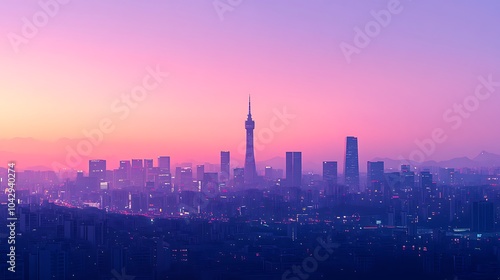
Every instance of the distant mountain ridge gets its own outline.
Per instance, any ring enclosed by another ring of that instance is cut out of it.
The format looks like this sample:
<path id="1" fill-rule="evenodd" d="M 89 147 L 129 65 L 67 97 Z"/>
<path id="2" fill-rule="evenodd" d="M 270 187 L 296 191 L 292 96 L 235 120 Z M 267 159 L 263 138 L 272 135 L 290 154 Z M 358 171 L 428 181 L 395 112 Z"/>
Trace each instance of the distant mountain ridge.
<path id="1" fill-rule="evenodd" d="M 417 162 L 409 160 L 398 160 L 387 158 L 382 158 L 378 157 L 373 159 L 373 161 L 384 161 L 386 169 L 394 169 L 398 170 L 402 164 L 409 164 L 413 166 L 426 167 L 458 168 L 470 168 L 493 167 L 500 167 L 500 155 L 495 154 L 484 151 L 483 150 L 480 154 L 473 158 L 463 157 L 459 157 L 447 160 L 441 161 L 431 161 Z"/>

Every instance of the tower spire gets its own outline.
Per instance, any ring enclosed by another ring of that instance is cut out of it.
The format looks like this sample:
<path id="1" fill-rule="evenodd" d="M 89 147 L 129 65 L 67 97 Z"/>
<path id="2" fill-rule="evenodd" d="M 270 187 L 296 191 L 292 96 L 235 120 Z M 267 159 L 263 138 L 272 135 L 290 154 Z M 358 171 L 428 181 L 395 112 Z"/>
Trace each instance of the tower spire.
<path id="1" fill-rule="evenodd" d="M 248 107 L 249 105 L 248 109 L 249 107 L 248 115 L 251 116 L 251 104 L 250 93 L 249 95 L 249 102 Z"/>
<path id="2" fill-rule="evenodd" d="M 253 185 L 255 182 L 256 174 L 257 176 L 256 169 L 254 151 L 253 131 L 255 127 L 255 123 L 251 115 L 251 98 L 249 94 L 248 105 L 248 116 L 245 122 L 246 136 L 246 152 L 245 156 L 244 179 L 244 183 L 247 185 Z"/>

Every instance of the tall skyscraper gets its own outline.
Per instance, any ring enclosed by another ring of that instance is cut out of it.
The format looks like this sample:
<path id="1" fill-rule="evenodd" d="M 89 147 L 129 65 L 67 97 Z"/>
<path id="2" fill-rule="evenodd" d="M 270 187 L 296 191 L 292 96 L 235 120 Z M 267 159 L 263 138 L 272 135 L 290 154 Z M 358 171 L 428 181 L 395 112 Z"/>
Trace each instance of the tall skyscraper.
<path id="1" fill-rule="evenodd" d="M 243 186 L 244 182 L 244 168 L 235 168 L 233 171 L 233 178 L 234 186 L 237 188 L 239 188 Z"/>
<path id="2" fill-rule="evenodd" d="M 159 156 L 157 160 L 158 169 L 157 180 L 157 186 L 161 189 L 172 190 L 171 185 L 172 187 L 172 176 L 170 170 L 170 157 L 168 156 Z"/>
<path id="3" fill-rule="evenodd" d="M 89 160 L 89 177 L 97 178 L 99 182 L 103 182 L 106 181 L 106 160 L 100 160 L 96 159 L 94 160 Z"/>
<path id="4" fill-rule="evenodd" d="M 337 185 L 337 162 L 335 161 L 324 161 L 323 164 L 323 181 L 325 182 L 326 186 L 326 194 L 329 195 L 336 195 Z"/>
<path id="5" fill-rule="evenodd" d="M 141 159 L 132 159 L 132 168 L 143 168 L 143 160 Z"/>
<path id="6" fill-rule="evenodd" d="M 356 137 L 348 136 L 346 142 L 346 149 L 344 169 L 345 184 L 349 191 L 354 192 L 360 192 L 359 183 L 359 172 L 358 149 L 358 141 Z"/>
<path id="7" fill-rule="evenodd" d="M 131 164 L 129 160 L 121 160 L 119 163 L 119 170 L 123 170 L 124 172 L 125 178 L 128 179 L 130 175 Z"/>
<path id="8" fill-rule="evenodd" d="M 205 170 L 204 165 L 197 165 L 196 171 L 197 169 L 196 175 L 197 181 L 203 181 L 205 171 L 203 170 Z"/>
<path id="9" fill-rule="evenodd" d="M 367 164 L 367 187 L 368 191 L 375 192 L 382 192 L 383 190 L 383 185 L 385 180 L 384 177 L 384 162 L 382 161 L 372 162 L 368 161 Z"/>
<path id="10" fill-rule="evenodd" d="M 153 160 L 154 159 L 144 159 L 144 164 L 145 182 L 153 182 L 155 181 L 156 171 L 154 167 Z"/>
<path id="11" fill-rule="evenodd" d="M 153 168 L 153 159 L 144 159 L 144 168 Z"/>
<path id="12" fill-rule="evenodd" d="M 159 156 L 158 159 L 158 167 L 164 171 L 168 173 L 170 173 L 170 157 L 168 156 Z"/>
<path id="13" fill-rule="evenodd" d="M 221 182 L 226 182 L 229 180 L 230 176 L 230 152 L 228 151 L 221 151 L 221 159 L 220 157 L 221 163 L 221 167 L 220 174 Z"/>
<path id="14" fill-rule="evenodd" d="M 131 185 L 142 188 L 145 184 L 145 174 L 143 164 L 143 160 L 141 159 L 132 159 L 131 176 Z"/>
<path id="15" fill-rule="evenodd" d="M 249 98 L 248 111 L 247 120 L 245 121 L 246 137 L 246 152 L 245 159 L 244 176 L 244 180 L 245 184 L 252 184 L 255 182 L 256 172 L 256 167 L 255 163 L 254 150 L 253 131 L 255 127 L 255 123 L 252 118 L 251 111 L 251 106 L 250 95 Z"/>
<path id="16" fill-rule="evenodd" d="M 115 186 L 118 188 L 123 188 L 129 186 L 130 182 L 130 179 L 131 165 L 129 160 L 121 160 L 119 163 L 119 167 L 115 172 Z"/>
<path id="17" fill-rule="evenodd" d="M 302 159 L 301 152 L 286 152 L 286 176 L 287 186 L 292 187 L 300 187 L 302 182 Z"/>
<path id="18" fill-rule="evenodd" d="M 337 162 L 335 161 L 324 161 L 323 164 L 323 180 L 326 182 L 332 182 L 333 184 L 337 184 Z"/>

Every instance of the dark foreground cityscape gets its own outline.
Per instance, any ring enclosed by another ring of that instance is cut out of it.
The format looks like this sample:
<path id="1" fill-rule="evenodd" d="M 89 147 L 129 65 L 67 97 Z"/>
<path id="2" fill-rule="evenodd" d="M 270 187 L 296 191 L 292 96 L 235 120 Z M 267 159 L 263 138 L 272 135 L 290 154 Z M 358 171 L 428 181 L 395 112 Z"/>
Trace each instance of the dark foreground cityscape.
<path id="1" fill-rule="evenodd" d="M 159 156 L 156 162 L 152 159 L 121 160 L 118 169 L 108 170 L 106 159 L 90 159 L 88 172 L 15 171 L 15 160 L 0 172 L 2 193 L 0 216 L 7 224 L 8 231 L 2 230 L 0 252 L 3 260 L 0 266 L 0 279 L 221 279 L 272 279 L 295 280 L 318 279 L 500 279 L 500 228 L 498 224 L 500 201 L 500 167 L 452 168 L 433 166 L 413 166 L 411 162 L 402 163 L 398 169 L 387 168 L 382 161 L 367 162 L 367 173 L 359 173 L 358 138 L 346 137 L 345 164 L 341 177 L 336 161 L 324 161 L 322 174 L 304 173 L 302 169 L 302 152 L 286 152 L 286 171 L 269 166 L 262 170 L 256 170 L 253 133 L 255 127 L 249 102 L 246 123 L 246 151 L 244 167 L 231 168 L 230 151 L 220 151 L 220 165 L 171 166 L 169 156 Z"/>

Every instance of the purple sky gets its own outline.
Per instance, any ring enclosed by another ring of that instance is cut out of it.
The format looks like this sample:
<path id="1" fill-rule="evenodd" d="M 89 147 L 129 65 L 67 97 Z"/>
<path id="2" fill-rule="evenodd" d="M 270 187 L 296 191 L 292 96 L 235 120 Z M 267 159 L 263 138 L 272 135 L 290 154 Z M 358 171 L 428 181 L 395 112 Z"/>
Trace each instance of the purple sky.
<path id="1" fill-rule="evenodd" d="M 368 1 L 244 1 L 221 14 L 210 1 L 76 1 L 59 5 L 43 24 L 44 10 L 37 1 L 9 1 L 0 3 L 0 59 L 0 91 L 3 97 L 0 106 L 4 119 L 0 122 L 1 140 L 0 156 L 6 160 L 17 159 L 20 166 L 51 165 L 54 160 L 66 165 L 67 148 L 75 150 L 85 136 L 83 131 L 97 129 L 103 119 L 111 120 L 114 130 L 104 135 L 88 155 L 82 155 L 81 167 L 90 158 L 155 158 L 159 155 L 171 155 L 176 163 L 190 160 L 217 162 L 220 150 L 229 150 L 236 161 L 243 162 L 240 145 L 244 138 L 247 94 L 252 94 L 256 138 L 261 144 L 256 153 L 257 161 L 284 155 L 285 151 L 301 150 L 305 161 L 342 160 L 347 135 L 359 136 L 361 166 L 374 157 L 424 156 L 424 160 L 438 160 L 461 156 L 474 156 L 483 150 L 500 154 L 499 135 L 500 86 L 485 87 L 478 77 L 500 81 L 500 2 L 496 1 Z M 121 104 L 121 94 L 129 94 L 157 67 L 168 74 L 125 117 L 111 108 L 113 103 Z M 415 142 L 432 137 L 436 128 L 441 135 L 433 150 L 428 153 Z M 284 108 L 294 117 L 273 126 L 272 121 Z M 373 35 L 368 42 L 356 37 L 358 28 Z M 24 18 L 31 23 L 35 14 L 35 29 L 23 32 Z M 347 56 L 341 49 L 347 45 L 355 52 Z M 386 21 L 374 25 L 374 13 Z M 468 103 L 461 113 L 455 104 L 461 104 Z M 473 97 L 478 86 L 480 98 Z"/>

